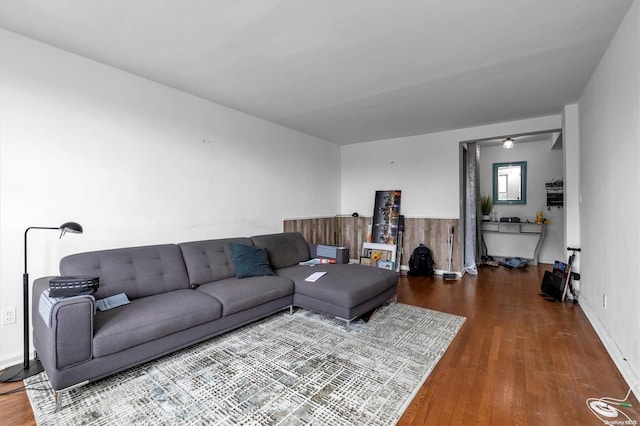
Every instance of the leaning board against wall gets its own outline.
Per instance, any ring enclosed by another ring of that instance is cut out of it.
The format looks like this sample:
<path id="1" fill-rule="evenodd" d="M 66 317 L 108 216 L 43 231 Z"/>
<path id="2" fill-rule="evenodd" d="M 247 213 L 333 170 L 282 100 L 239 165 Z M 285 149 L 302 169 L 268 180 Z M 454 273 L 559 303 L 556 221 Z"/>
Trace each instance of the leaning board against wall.
<path id="1" fill-rule="evenodd" d="M 394 245 L 398 245 L 398 229 L 400 213 L 401 190 L 387 190 L 385 191 L 376 191 L 372 225 L 372 231 L 371 242 L 385 244 Z"/>

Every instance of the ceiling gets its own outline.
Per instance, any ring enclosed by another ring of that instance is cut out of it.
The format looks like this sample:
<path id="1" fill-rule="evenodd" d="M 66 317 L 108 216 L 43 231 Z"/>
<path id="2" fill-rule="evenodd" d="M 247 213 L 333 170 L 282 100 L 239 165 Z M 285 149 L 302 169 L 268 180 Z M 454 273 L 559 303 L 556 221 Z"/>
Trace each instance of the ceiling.
<path id="1" fill-rule="evenodd" d="M 561 113 L 563 106 L 577 101 L 633 0 L 293 0 L 129 0 L 50 0 L 0 0 L 0 27 L 212 101 L 341 145 L 413 135 Z"/>

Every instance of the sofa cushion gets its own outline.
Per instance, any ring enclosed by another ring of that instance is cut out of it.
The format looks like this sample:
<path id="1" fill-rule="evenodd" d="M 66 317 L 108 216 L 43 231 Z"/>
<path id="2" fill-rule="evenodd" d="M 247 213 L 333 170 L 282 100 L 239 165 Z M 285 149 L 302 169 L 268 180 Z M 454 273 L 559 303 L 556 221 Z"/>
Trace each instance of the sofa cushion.
<path id="1" fill-rule="evenodd" d="M 120 293 L 125 293 L 130 300 L 180 289 L 189 289 L 189 281 L 186 268 L 180 248 L 175 244 L 160 245 L 133 247 L 80 253 L 64 257 L 60 262 L 60 273 L 65 276 L 86 275 L 98 276 L 100 280 L 100 286 L 94 295 L 97 300 Z"/>
<path id="2" fill-rule="evenodd" d="M 235 272 L 230 247 L 230 242 L 247 245 L 252 245 L 250 238 L 229 238 L 227 239 L 219 239 L 180 243 L 179 246 L 182 252 L 187 269 L 190 283 L 198 285 L 235 276 Z"/>
<path id="3" fill-rule="evenodd" d="M 277 276 L 264 276 L 262 277 L 250 277 L 241 279 L 233 278 L 217 281 L 199 286 L 196 291 L 205 293 L 214 297 L 222 303 L 222 315 L 226 316 L 275 300 L 288 296 L 292 296 L 294 291 L 294 285 L 292 281 L 286 278 L 282 278 Z"/>
<path id="4" fill-rule="evenodd" d="M 112 310 L 96 313 L 94 323 L 93 356 L 98 357 L 107 355 L 190 328 L 220 318 L 222 313 L 222 307 L 219 301 L 194 290 L 183 289 L 131 300 L 131 303 Z"/>
<path id="5" fill-rule="evenodd" d="M 250 237 L 255 246 L 265 248 L 269 255 L 269 259 L 271 266 L 274 270 L 291 266 L 296 265 L 300 262 L 306 261 L 310 259 L 310 254 L 308 245 L 303 236 L 298 232 L 282 233 L 256 236 Z"/>
<path id="6" fill-rule="evenodd" d="M 346 308 L 354 307 L 396 286 L 398 279 L 398 274 L 394 271 L 361 265 L 343 264 L 323 264 L 312 267 L 306 266 L 295 266 L 277 270 L 278 275 L 292 279 L 295 283 L 295 293 L 324 301 Z M 327 273 L 315 282 L 306 282 L 305 278 L 315 272 L 325 272 Z"/>
<path id="7" fill-rule="evenodd" d="M 254 277 L 261 276 L 270 276 L 275 274 L 270 266 L 268 255 L 266 249 L 257 247 L 233 243 L 231 243 L 230 246 L 235 270 L 236 278 Z"/>

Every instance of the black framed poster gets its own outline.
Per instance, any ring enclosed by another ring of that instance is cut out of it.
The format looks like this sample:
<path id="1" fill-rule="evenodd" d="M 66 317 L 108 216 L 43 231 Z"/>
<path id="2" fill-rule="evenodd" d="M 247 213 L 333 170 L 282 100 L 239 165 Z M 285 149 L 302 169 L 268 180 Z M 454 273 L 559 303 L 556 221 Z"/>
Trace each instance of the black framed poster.
<path id="1" fill-rule="evenodd" d="M 371 241 L 374 243 L 397 245 L 398 239 L 398 228 L 400 213 L 401 190 L 390 190 L 386 191 L 376 191 L 373 216 Z"/>

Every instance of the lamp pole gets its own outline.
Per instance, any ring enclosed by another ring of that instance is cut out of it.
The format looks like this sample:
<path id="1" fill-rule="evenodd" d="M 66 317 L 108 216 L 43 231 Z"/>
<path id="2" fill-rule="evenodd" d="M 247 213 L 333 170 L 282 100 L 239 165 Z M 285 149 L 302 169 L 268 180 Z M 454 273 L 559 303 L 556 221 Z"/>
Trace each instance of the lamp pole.
<path id="1" fill-rule="evenodd" d="M 12 382 L 19 381 L 44 371 L 41 363 L 38 359 L 30 360 L 29 352 L 30 342 L 29 302 L 29 278 L 27 266 L 28 255 L 27 254 L 27 236 L 30 229 L 61 230 L 60 239 L 66 232 L 79 233 L 83 232 L 82 226 L 74 222 L 68 222 L 58 227 L 28 227 L 24 233 L 24 262 L 23 287 L 23 364 L 7 368 L 0 376 L 0 382 Z"/>
<path id="2" fill-rule="evenodd" d="M 29 277 L 27 265 L 28 255 L 27 245 L 28 241 L 27 236 L 30 229 L 43 229 L 56 230 L 59 228 L 47 227 L 28 227 L 24 233 L 24 262 L 23 285 L 23 343 L 24 347 L 23 364 L 24 377 L 29 377 L 43 371 L 43 367 L 38 359 L 34 359 L 31 363 L 29 353 L 30 347 L 30 332 L 29 309 Z"/>

